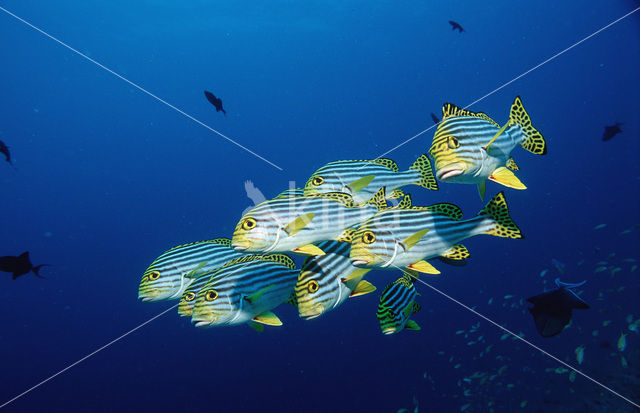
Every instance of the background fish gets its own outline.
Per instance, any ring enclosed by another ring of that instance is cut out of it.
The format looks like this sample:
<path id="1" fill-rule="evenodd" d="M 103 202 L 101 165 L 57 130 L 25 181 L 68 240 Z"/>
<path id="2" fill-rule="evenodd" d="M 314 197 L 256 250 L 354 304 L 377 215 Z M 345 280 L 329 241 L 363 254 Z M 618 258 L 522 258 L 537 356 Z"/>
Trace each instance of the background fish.
<path id="1" fill-rule="evenodd" d="M 143 275 L 139 287 L 139 299 L 146 301 L 154 301 L 179 298 L 185 290 L 199 275 L 218 269 L 228 262 L 245 255 L 231 248 L 231 240 L 227 238 L 217 238 L 210 240 L 195 242 L 174 247 L 165 252 L 152 262 Z"/>
<path id="2" fill-rule="evenodd" d="M 453 259 L 463 259 L 469 256 L 467 249 L 456 243 L 473 236 L 483 234 L 512 238 L 523 238 L 522 233 L 509 215 L 508 207 L 504 193 L 500 192 L 472 219 L 461 221 L 462 213 L 457 206 L 450 204 L 437 204 L 427 207 L 394 208 L 382 211 L 358 227 L 353 237 L 350 255 L 353 265 L 371 267 L 406 267 L 420 272 L 439 273 L 425 259 L 441 256 Z"/>
<path id="3" fill-rule="evenodd" d="M 515 189 L 527 189 L 511 171 L 519 169 L 510 156 L 511 151 L 518 145 L 535 154 L 543 155 L 547 151 L 544 137 L 533 127 L 518 95 L 511 107 L 509 121 L 502 128 L 485 113 L 466 110 L 450 103 L 443 104 L 443 118 L 436 130 L 429 152 L 434 161 L 437 180 L 446 182 L 477 184 L 483 198 L 487 179 Z"/>
<path id="4" fill-rule="evenodd" d="M 49 264 L 42 264 L 34 267 L 30 260 L 28 251 L 27 251 L 18 256 L 6 256 L 0 257 L 0 271 L 12 273 L 12 279 L 15 279 L 32 271 L 36 277 L 43 278 L 39 273 L 40 268 L 44 266 L 49 266 Z"/>
<path id="5" fill-rule="evenodd" d="M 269 311 L 291 298 L 298 276 L 293 260 L 285 255 L 279 254 L 243 257 L 229 263 L 210 278 L 208 282 L 197 292 L 192 317 L 192 323 L 197 327 L 210 327 L 222 325 L 231 325 L 249 322 L 254 328 L 259 328 L 252 322 L 271 325 L 282 325 L 281 321 Z"/>
<path id="6" fill-rule="evenodd" d="M 237 251 L 256 252 L 276 252 L 291 251 L 311 255 L 323 254 L 321 250 L 311 243 L 328 240 L 339 240 L 346 229 L 364 221 L 386 206 L 384 187 L 367 204 L 360 207 L 356 206 L 351 196 L 343 193 L 320 194 L 301 197 L 297 196 L 278 197 L 262 203 L 248 211 L 237 224 L 232 239 L 232 245 Z"/>
<path id="7" fill-rule="evenodd" d="M 420 306 L 414 301 L 417 293 L 413 285 L 413 279 L 410 275 L 405 275 L 385 287 L 381 295 L 377 312 L 377 317 L 382 331 L 384 335 L 399 333 L 402 329 L 421 330 L 417 323 L 408 317 L 420 310 Z"/>
<path id="8" fill-rule="evenodd" d="M 341 305 L 347 298 L 364 294 L 375 291 L 375 287 L 361 278 L 371 269 L 354 267 L 349 257 L 350 244 L 346 242 L 326 241 L 317 245 L 327 254 L 307 258 L 303 264 L 295 289 L 298 308 L 300 317 L 307 319 L 314 318 Z"/>
<path id="9" fill-rule="evenodd" d="M 573 309 L 588 309 L 589 307 L 583 300 L 574 293 L 571 289 L 583 285 L 586 281 L 576 284 L 563 283 L 557 278 L 555 282 L 558 288 L 554 290 L 528 298 L 527 301 L 535 305 L 528 309 L 534 319 L 537 330 L 542 337 L 552 337 L 562 332 L 566 326 L 570 324 Z"/>
<path id="10" fill-rule="evenodd" d="M 349 194 L 353 197 L 355 204 L 359 205 L 369 201 L 383 186 L 389 197 L 398 198 L 403 195 L 402 191 L 393 191 L 398 188 L 409 185 L 415 185 L 434 190 L 438 189 L 437 181 L 434 176 L 428 156 L 422 154 L 407 171 L 400 172 L 397 164 L 392 159 L 358 160 L 346 160 L 331 162 L 325 165 L 312 174 L 305 186 L 304 191 L 305 195 L 334 192 L 343 192 Z"/>

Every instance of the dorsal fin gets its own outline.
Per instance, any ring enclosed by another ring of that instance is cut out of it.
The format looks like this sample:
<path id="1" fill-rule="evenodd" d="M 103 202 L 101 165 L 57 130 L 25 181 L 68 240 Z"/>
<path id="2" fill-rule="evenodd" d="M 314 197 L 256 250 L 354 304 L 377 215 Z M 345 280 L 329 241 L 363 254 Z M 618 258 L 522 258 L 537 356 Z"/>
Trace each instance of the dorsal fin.
<path id="1" fill-rule="evenodd" d="M 163 253 L 164 254 L 174 250 L 197 244 L 207 244 L 207 243 L 223 245 L 226 246 L 231 247 L 231 240 L 228 238 L 214 238 L 216 239 L 198 241 L 179 245 L 171 248 Z"/>
<path id="2" fill-rule="evenodd" d="M 512 158 L 514 157 L 510 157 L 507 161 L 506 163 L 506 167 L 514 171 L 518 171 L 519 169 L 519 168 L 514 159 Z"/>
<path id="3" fill-rule="evenodd" d="M 286 255 L 282 254 L 270 254 L 268 255 L 250 255 L 241 257 L 230 261 L 226 263 L 223 267 L 227 267 L 233 265 L 242 263 L 246 263 L 254 261 L 270 261 L 287 267 L 292 270 L 295 270 L 295 264 L 291 258 Z"/>
<path id="4" fill-rule="evenodd" d="M 355 234 L 356 230 L 357 229 L 352 228 L 348 228 L 343 231 L 342 234 L 341 233 L 335 241 L 351 243 L 353 239 L 353 235 Z M 322 248 L 321 248 L 321 249 L 325 250 Z"/>
<path id="5" fill-rule="evenodd" d="M 348 194 L 344 193 L 336 192 L 330 192 L 328 193 L 322 193 L 307 195 L 306 198 L 323 198 L 336 201 L 347 207 L 354 207 L 354 201 L 352 196 Z"/>
<path id="6" fill-rule="evenodd" d="M 395 208 L 400 209 L 410 209 L 412 206 L 412 200 L 410 194 L 406 194 L 404 197 L 398 204 Z"/>
<path id="7" fill-rule="evenodd" d="M 456 105 L 452 103 L 445 103 L 442 108 L 443 114 L 443 121 L 449 118 L 456 117 L 473 117 L 485 120 L 493 124 L 494 126 L 499 127 L 499 126 L 496 122 L 483 112 L 473 112 L 466 109 L 461 108 Z"/>
<path id="8" fill-rule="evenodd" d="M 399 172 L 399 168 L 396 162 L 390 159 L 386 158 L 379 158 L 377 159 L 369 161 L 383 166 L 393 171 L 394 172 Z"/>
<path id="9" fill-rule="evenodd" d="M 383 187 L 366 203 L 368 204 L 376 206 L 379 210 L 383 210 L 388 208 L 388 205 L 386 199 L 386 189 L 387 188 Z"/>
<path id="10" fill-rule="evenodd" d="M 454 220 L 460 220 L 463 216 L 461 209 L 457 206 L 453 204 L 449 203 L 439 203 L 435 204 L 425 207 L 412 207 L 412 209 L 417 209 L 428 210 L 440 214 L 444 215 Z"/>

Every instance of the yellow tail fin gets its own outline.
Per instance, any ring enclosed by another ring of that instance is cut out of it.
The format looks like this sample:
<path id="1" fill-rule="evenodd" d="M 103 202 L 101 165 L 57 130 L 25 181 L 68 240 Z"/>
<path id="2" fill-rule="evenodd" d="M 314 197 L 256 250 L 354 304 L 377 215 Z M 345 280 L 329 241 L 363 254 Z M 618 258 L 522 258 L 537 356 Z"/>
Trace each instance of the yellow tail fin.
<path id="1" fill-rule="evenodd" d="M 523 148 L 535 154 L 542 155 L 547 153 L 546 143 L 542 134 L 533 127 L 530 118 L 523 105 L 520 96 L 517 96 L 514 101 L 511 107 L 510 114 L 509 124 L 515 124 L 519 125 L 526 136 L 524 140 L 521 144 Z"/>
<path id="2" fill-rule="evenodd" d="M 500 192 L 493 198 L 489 202 L 479 213 L 478 215 L 487 215 L 495 221 L 495 226 L 485 233 L 491 235 L 509 238 L 524 238 L 524 236 L 509 214 L 508 206 L 503 192 Z"/>

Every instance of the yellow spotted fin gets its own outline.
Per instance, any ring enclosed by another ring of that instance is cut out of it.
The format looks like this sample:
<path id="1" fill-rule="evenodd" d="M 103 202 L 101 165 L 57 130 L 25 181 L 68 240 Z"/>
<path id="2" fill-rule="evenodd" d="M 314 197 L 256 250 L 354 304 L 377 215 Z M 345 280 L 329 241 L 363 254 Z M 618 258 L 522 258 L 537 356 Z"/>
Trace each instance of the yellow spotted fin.
<path id="1" fill-rule="evenodd" d="M 504 192 L 500 192 L 493 198 L 489 202 L 477 215 L 486 215 L 490 217 L 494 220 L 495 224 L 492 229 L 488 230 L 486 234 L 502 237 L 511 238 L 525 238 L 521 231 L 509 215 L 509 211 Z"/>
<path id="2" fill-rule="evenodd" d="M 294 292 L 292 292 L 289 298 L 285 303 L 286 304 L 296 306 L 298 305 L 297 294 Z"/>
<path id="3" fill-rule="evenodd" d="M 509 125 L 519 125 L 526 137 L 524 141 L 520 144 L 523 148 L 535 154 L 542 155 L 547 154 L 547 147 L 544 138 L 539 131 L 535 129 L 532 125 L 530 118 L 523 105 L 520 96 L 517 96 L 512 104 L 510 112 Z"/>
<path id="4" fill-rule="evenodd" d="M 372 182 L 375 177 L 375 175 L 368 175 L 354 181 L 347 185 L 347 186 L 351 191 L 353 194 L 357 193 L 361 191 L 365 188 Z"/>
<path id="5" fill-rule="evenodd" d="M 375 206 L 379 209 L 381 210 L 388 209 L 388 205 L 386 199 L 386 191 L 385 187 L 382 187 L 366 204 L 374 205 Z"/>
<path id="6" fill-rule="evenodd" d="M 401 198 L 405 195 L 404 192 L 400 189 L 395 189 L 391 192 L 392 193 L 387 195 L 387 199 L 397 199 Z"/>
<path id="7" fill-rule="evenodd" d="M 292 250 L 292 252 L 301 254 L 306 255 L 313 255 L 311 256 L 320 255 L 325 255 L 324 251 L 318 247 L 312 244 L 307 244 L 302 246 L 295 248 L 297 249 Z"/>
<path id="8" fill-rule="evenodd" d="M 471 256 L 470 255 L 468 249 L 463 245 L 459 244 L 455 244 L 452 248 L 444 252 L 441 256 L 442 257 L 454 260 L 463 260 Z"/>
<path id="9" fill-rule="evenodd" d="M 379 158 L 377 159 L 369 161 L 371 162 L 380 165 L 381 165 L 389 169 L 394 172 L 399 172 L 399 168 L 396 162 L 391 159 L 387 158 Z"/>
<path id="10" fill-rule="evenodd" d="M 423 273 L 432 274 L 441 274 L 439 273 L 441 272 L 434 268 L 431 264 L 424 260 L 421 260 L 417 262 L 409 265 L 407 268 Z"/>
<path id="11" fill-rule="evenodd" d="M 397 209 L 410 209 L 412 206 L 412 199 L 410 194 L 406 194 L 400 202 L 394 207 L 392 208 Z"/>
<path id="12" fill-rule="evenodd" d="M 521 190 L 526 189 L 526 186 L 517 178 L 513 172 L 505 167 L 499 167 L 490 175 L 488 179 L 501 184 L 508 187 Z"/>
<path id="13" fill-rule="evenodd" d="M 335 240 L 340 242 L 344 242 L 351 243 L 353 239 L 353 235 L 354 235 L 356 230 L 352 228 L 348 228 L 350 229 L 345 229 Z"/>
<path id="14" fill-rule="evenodd" d="M 311 212 L 300 216 L 289 223 L 283 229 L 290 237 L 296 234 L 305 227 L 312 221 L 316 214 Z"/>
<path id="15" fill-rule="evenodd" d="M 449 203 L 439 203 L 435 204 L 425 207 L 417 207 L 419 208 L 423 208 L 446 216 L 454 220 L 460 220 L 463 215 L 462 211 L 457 205 Z"/>
<path id="16" fill-rule="evenodd" d="M 253 321 L 263 324 L 274 326 L 280 326 L 283 324 L 281 321 L 273 312 L 267 311 L 253 318 Z"/>
<path id="17" fill-rule="evenodd" d="M 412 308 L 412 313 L 414 314 L 420 311 L 421 307 L 418 303 L 414 302 Z"/>
<path id="18" fill-rule="evenodd" d="M 411 235 L 405 239 L 402 243 L 407 251 L 409 250 L 419 242 L 429 231 L 429 229 L 422 229 Z"/>
<path id="19" fill-rule="evenodd" d="M 514 160 L 513 157 L 510 157 L 507 161 L 506 163 L 506 167 L 514 171 L 518 171 L 520 169 Z"/>
<path id="20" fill-rule="evenodd" d="M 443 116 L 442 120 L 454 117 L 473 117 L 482 119 L 488 122 L 497 127 L 500 127 L 496 122 L 483 112 L 473 112 L 466 109 L 461 108 L 454 104 L 450 103 L 444 103 L 442 110 Z"/>
<path id="21" fill-rule="evenodd" d="M 415 321 L 411 320 L 407 320 L 407 321 L 405 325 L 405 329 L 410 330 L 415 330 L 417 331 L 422 329 L 420 327 Z"/>
<path id="22" fill-rule="evenodd" d="M 417 159 L 409 169 L 415 169 L 419 171 L 421 175 L 420 180 L 414 184 L 422 187 L 433 190 L 438 190 L 438 184 L 432 170 L 432 167 L 428 155 L 424 154 Z"/>
<path id="23" fill-rule="evenodd" d="M 356 286 L 355 288 L 350 295 L 350 297 L 354 297 L 370 293 L 376 290 L 376 287 L 372 285 L 372 284 L 365 280 L 361 280 Z"/>

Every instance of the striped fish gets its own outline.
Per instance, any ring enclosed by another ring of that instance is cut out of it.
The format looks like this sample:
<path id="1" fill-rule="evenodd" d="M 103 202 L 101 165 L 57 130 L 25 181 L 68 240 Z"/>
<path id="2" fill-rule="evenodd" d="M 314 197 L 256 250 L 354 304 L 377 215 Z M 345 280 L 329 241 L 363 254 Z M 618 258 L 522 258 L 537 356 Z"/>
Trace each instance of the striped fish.
<path id="1" fill-rule="evenodd" d="M 193 308 L 195 304 L 196 295 L 201 289 L 211 278 L 215 274 L 220 270 L 218 269 L 212 271 L 204 273 L 199 277 L 194 280 L 185 290 L 182 295 L 179 302 L 178 309 L 178 315 L 185 317 L 191 317 L 193 313 Z"/>
<path id="2" fill-rule="evenodd" d="M 305 195 L 334 192 L 346 193 L 352 196 L 356 204 L 360 205 L 368 201 L 384 186 L 389 198 L 399 198 L 403 196 L 402 191 L 395 189 L 408 185 L 416 185 L 433 190 L 437 190 L 438 186 L 432 170 L 428 155 L 421 155 L 408 170 L 400 172 L 398 165 L 392 160 L 384 158 L 372 160 L 346 160 L 331 162 L 318 169 L 309 179 L 306 184 L 304 190 Z"/>
<path id="3" fill-rule="evenodd" d="M 381 295 L 377 313 L 377 317 L 383 334 L 387 335 L 397 333 L 404 329 L 417 330 L 421 329 L 415 321 L 408 319 L 411 315 L 419 311 L 420 307 L 415 301 L 417 293 L 414 287 L 412 278 L 408 275 L 404 275 L 395 281 L 386 286 Z"/>
<path id="4" fill-rule="evenodd" d="M 357 207 L 350 195 L 342 193 L 329 193 L 301 197 L 297 196 L 278 197 L 264 202 L 245 213 L 235 228 L 231 244 L 237 251 L 256 252 L 279 252 L 290 251 L 311 255 L 320 255 L 323 251 L 311 244 L 326 240 L 345 240 L 343 234 L 346 229 L 365 221 L 381 209 L 387 207 L 383 188 L 366 205 Z"/>
<path id="5" fill-rule="evenodd" d="M 375 287 L 361 278 L 371 269 L 363 268 L 358 268 L 352 265 L 349 256 L 350 244 L 346 242 L 326 241 L 317 245 L 327 255 L 320 255 L 307 258 L 302 267 L 295 289 L 296 298 L 300 317 L 307 319 L 314 318 L 341 305 L 347 298 L 365 294 L 375 291 Z"/>
<path id="6" fill-rule="evenodd" d="M 405 267 L 420 272 L 435 274 L 440 273 L 425 260 L 436 257 L 442 257 L 455 260 L 468 258 L 469 254 L 465 247 L 456 243 L 473 236 L 483 234 L 512 238 L 523 238 L 522 233 L 510 217 L 504 192 L 499 192 L 474 218 L 461 221 L 462 213 L 457 206 L 445 203 L 424 207 L 394 208 L 382 211 L 360 226 L 354 234 L 350 256 L 353 264 L 357 266 L 376 267 Z"/>
<path id="7" fill-rule="evenodd" d="M 209 279 L 196 294 L 192 317 L 192 323 L 197 327 L 203 328 L 224 325 L 231 325 L 247 323 L 255 329 L 261 330 L 261 326 L 257 324 L 282 325 L 281 321 L 270 310 L 287 301 L 291 298 L 299 273 L 295 268 L 293 260 L 285 255 L 279 254 L 242 257 L 227 264 Z"/>
<path id="8" fill-rule="evenodd" d="M 185 290 L 200 274 L 219 269 L 227 262 L 245 255 L 231 248 L 231 240 L 224 237 L 210 240 L 195 242 L 174 247 L 165 252 L 152 262 L 143 275 L 139 287 L 139 299 L 143 301 L 155 301 L 179 298 Z"/>
<path id="9" fill-rule="evenodd" d="M 542 135 L 532 126 L 530 118 L 524 108 L 518 95 L 511 107 L 509 120 L 502 128 L 485 113 L 468 111 L 450 103 L 443 104 L 443 119 L 437 127 L 429 153 L 434 161 L 437 180 L 445 182 L 477 184 L 483 198 L 487 179 L 515 189 L 527 189 L 512 171 L 519 169 L 509 154 L 518 145 L 535 154 L 542 155 L 547 153 L 546 144 Z"/>

